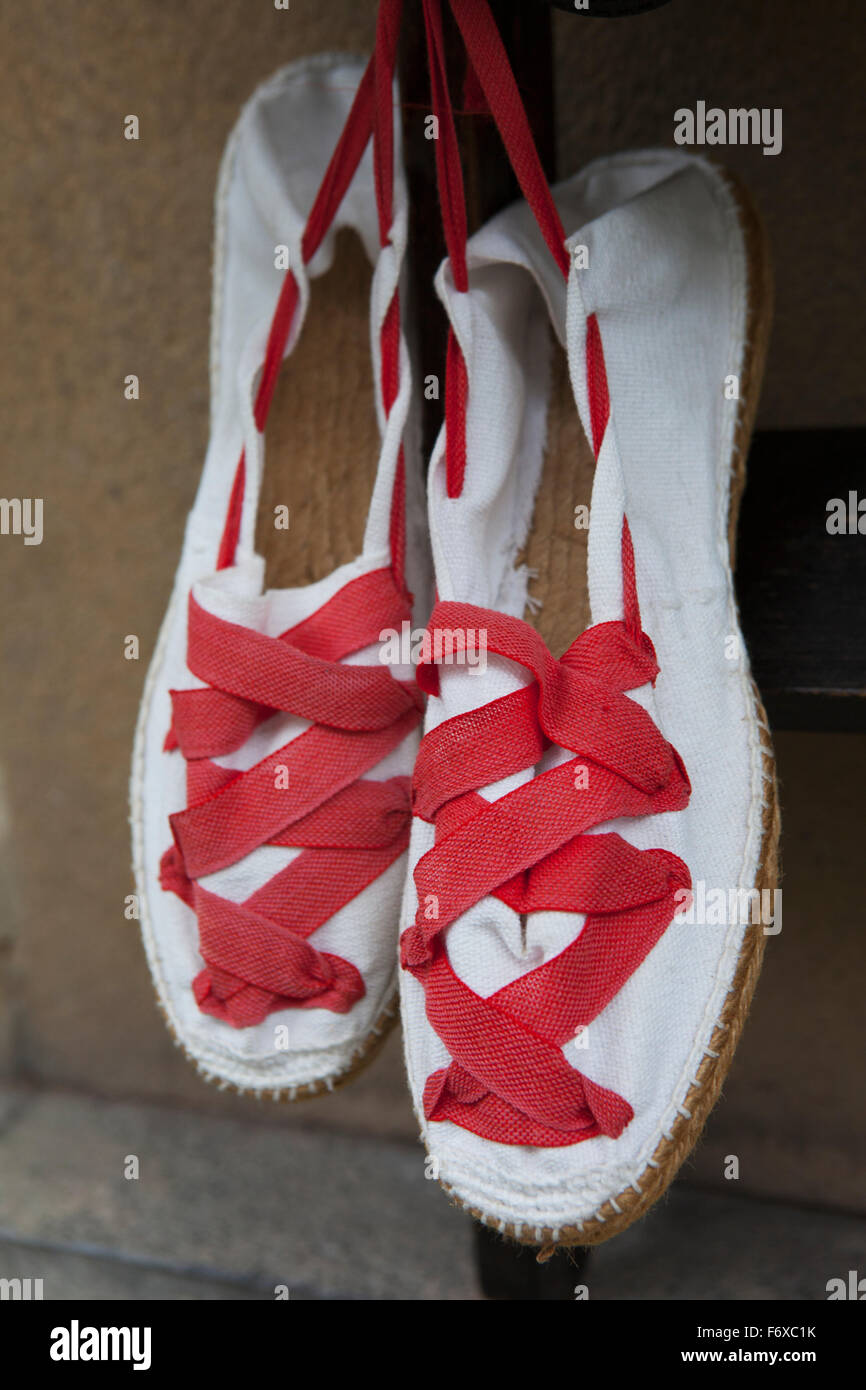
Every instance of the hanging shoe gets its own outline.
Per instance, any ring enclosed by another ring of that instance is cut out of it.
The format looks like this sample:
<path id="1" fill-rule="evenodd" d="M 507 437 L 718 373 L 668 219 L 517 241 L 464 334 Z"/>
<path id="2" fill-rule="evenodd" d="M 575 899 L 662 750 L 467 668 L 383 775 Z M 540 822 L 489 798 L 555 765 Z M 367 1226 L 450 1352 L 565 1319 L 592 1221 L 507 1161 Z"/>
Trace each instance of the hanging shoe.
<path id="1" fill-rule="evenodd" d="M 430 696 L 413 782 L 414 818 L 402 937 L 401 1007 L 410 1084 L 425 1143 L 442 1185 L 476 1217 L 518 1241 L 546 1246 L 594 1244 L 626 1228 L 661 1195 L 699 1135 L 729 1067 L 773 923 L 754 917 L 776 884 L 778 817 L 770 740 L 740 633 L 732 575 L 732 542 L 769 321 L 769 265 L 757 218 L 725 174 L 704 160 L 662 150 L 604 158 L 548 193 L 502 48 L 481 7 L 452 1 L 470 56 L 528 200 L 504 210 L 466 243 L 459 173 L 435 25 L 428 31 L 440 121 L 440 192 L 450 255 L 436 280 L 451 326 L 445 424 L 431 462 L 428 508 L 437 593 L 419 680 Z M 738 903 L 722 922 L 690 922 L 701 883 Z"/>
<path id="2" fill-rule="evenodd" d="M 392 93 L 396 35 L 383 34 L 367 69 L 354 58 L 326 55 L 289 65 L 256 91 L 229 140 L 218 188 L 211 359 L 212 434 L 171 600 L 147 679 L 136 738 L 131 792 L 134 853 L 142 931 L 158 1000 L 177 1042 L 207 1078 L 239 1089 L 297 1099 L 340 1084 L 371 1058 L 395 1016 L 397 931 L 409 829 L 409 779 L 418 742 L 422 700 L 410 669 L 384 665 L 382 638 L 413 618 L 405 571 L 407 479 L 410 495 L 410 583 L 423 588 L 423 508 L 411 495 L 415 487 L 408 358 L 401 326 L 398 290 L 407 232 L 407 211 Z"/>

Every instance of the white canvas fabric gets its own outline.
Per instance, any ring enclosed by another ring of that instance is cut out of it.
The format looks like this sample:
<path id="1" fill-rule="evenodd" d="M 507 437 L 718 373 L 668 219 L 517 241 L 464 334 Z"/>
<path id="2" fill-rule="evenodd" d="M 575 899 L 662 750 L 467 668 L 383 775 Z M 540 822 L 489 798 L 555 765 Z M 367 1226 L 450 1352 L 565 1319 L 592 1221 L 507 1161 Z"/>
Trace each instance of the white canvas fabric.
<path id="1" fill-rule="evenodd" d="M 481 229 L 468 243 L 469 292 L 457 293 L 446 261 L 436 284 L 463 351 L 468 375 L 465 483 L 460 498 L 446 497 L 444 431 L 430 465 L 428 510 L 438 596 L 524 616 L 528 574 L 515 563 L 528 531 L 542 464 L 550 373 L 550 329 L 567 352 L 575 403 L 588 439 L 591 435 L 584 363 L 587 317 L 596 314 L 606 359 L 612 413 L 595 473 L 589 536 L 588 582 L 593 624 L 623 618 L 620 534 L 624 509 L 632 532 L 643 627 L 655 645 L 661 670 L 656 686 L 630 692 L 683 757 L 694 791 L 683 812 L 605 824 L 638 847 L 668 849 L 686 861 L 694 883 L 748 890 L 756 881 L 765 793 L 757 712 L 745 655 L 731 661 L 728 638 L 740 635 L 728 553 L 727 521 L 737 401 L 724 398 L 724 379 L 743 370 L 747 283 L 744 242 L 730 188 L 711 165 L 682 153 L 652 151 L 600 160 L 553 190 L 571 248 L 587 247 L 587 269 L 573 254 L 567 287 L 524 203 L 514 204 Z M 426 1122 L 422 1098 L 426 1079 L 451 1058 L 426 1018 L 423 989 L 410 973 L 401 970 L 401 1000 L 408 1074 L 422 1133 L 443 1184 L 490 1224 L 548 1234 L 598 1218 L 602 1205 L 639 1181 L 679 1111 L 706 1052 L 732 980 L 744 927 L 673 924 L 588 1031 L 588 1047 L 567 1044 L 563 1053 L 583 1074 L 629 1100 L 635 1115 L 619 1138 L 597 1137 L 563 1148 L 520 1147 L 487 1141 L 450 1122 Z M 447 928 L 447 952 L 455 972 L 483 997 L 560 952 L 580 932 L 582 916 L 556 912 L 531 914 L 522 937 L 519 916 L 495 898 L 484 899 Z M 425 728 L 512 691 L 531 678 L 522 668 L 490 654 L 484 675 L 456 665 L 439 667 L 440 695 L 429 700 Z M 413 922 L 418 904 L 411 871 L 433 844 L 433 826 L 414 820 L 401 929 Z M 481 793 L 492 801 L 524 779 L 513 776 Z M 574 754 L 551 748 L 543 767 Z"/>
<path id="2" fill-rule="evenodd" d="M 168 816 L 186 806 L 185 763 L 179 751 L 162 751 L 171 720 L 170 690 L 202 685 L 186 667 L 187 602 L 191 589 L 200 606 L 227 620 L 275 637 L 308 616 L 353 578 L 390 564 L 388 533 L 392 489 L 401 439 L 406 446 L 408 511 L 408 583 L 423 603 L 423 505 L 419 494 L 408 353 L 401 337 L 399 395 L 386 422 L 380 400 L 380 329 L 401 273 L 407 233 L 407 202 L 400 158 L 399 123 L 395 124 L 394 218 L 389 246 L 379 249 L 372 155 L 369 146 L 329 233 L 308 267 L 302 263 L 301 240 L 308 214 L 350 108 L 365 65 L 355 57 L 323 55 L 286 66 L 256 91 L 239 118 L 224 155 L 217 192 L 211 359 L 211 437 L 201 483 L 188 523 L 173 594 L 147 678 L 136 736 L 131 788 L 131 819 L 142 932 L 157 995 L 173 1034 L 207 1076 L 242 1089 L 282 1092 L 336 1080 L 349 1068 L 396 991 L 396 942 L 405 855 L 309 938 L 314 946 L 352 961 L 363 977 L 367 993 L 344 1015 L 321 1009 L 283 1010 L 242 1031 L 199 1011 L 190 984 L 202 968 L 195 915 L 185 902 L 159 886 L 159 858 L 172 842 Z M 285 353 L 289 356 L 304 326 L 311 279 L 331 268 L 336 233 L 342 226 L 356 229 L 374 267 L 370 322 L 381 452 L 362 555 L 318 583 L 302 588 L 263 592 L 264 560 L 254 552 L 255 521 L 264 459 L 262 442 L 251 409 L 282 277 L 275 267 L 275 247 L 285 245 L 299 289 L 299 304 Z M 201 882 L 220 896 L 240 902 L 298 854 L 298 850 L 267 846 Z M 245 770 L 309 727 L 303 720 L 282 714 L 261 725 L 240 751 L 217 762 Z M 218 573 L 214 569 L 233 479 L 242 447 L 246 457 L 246 489 L 235 565 Z M 382 779 L 411 772 L 419 735 L 412 734 L 367 776 Z M 381 654 L 377 645 L 349 656 L 348 663 L 375 663 Z M 407 679 L 412 671 L 391 667 L 396 678 Z"/>

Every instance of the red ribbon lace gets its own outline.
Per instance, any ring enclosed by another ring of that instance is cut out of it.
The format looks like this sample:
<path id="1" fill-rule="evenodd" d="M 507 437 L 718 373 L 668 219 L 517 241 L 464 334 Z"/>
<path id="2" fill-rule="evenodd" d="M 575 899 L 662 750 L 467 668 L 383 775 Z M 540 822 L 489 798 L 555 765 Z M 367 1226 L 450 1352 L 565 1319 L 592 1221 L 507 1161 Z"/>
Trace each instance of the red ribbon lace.
<path id="1" fill-rule="evenodd" d="M 407 849 L 409 824 L 408 777 L 366 781 L 363 777 L 419 724 L 422 698 L 416 686 L 395 681 L 385 666 L 340 665 L 343 658 L 377 641 L 382 631 L 411 618 L 411 596 L 405 591 L 405 467 L 401 445 L 392 497 L 390 532 L 391 566 L 350 582 L 311 617 L 275 639 L 217 618 L 190 597 L 187 663 L 206 688 L 172 692 L 173 720 L 165 748 L 179 748 L 187 763 L 187 808 L 170 817 L 174 843 L 161 860 L 161 886 L 178 894 L 196 913 L 204 968 L 192 985 L 200 1009 L 237 1027 L 254 1026 L 276 1009 L 317 1007 L 345 1013 L 365 992 L 359 970 L 341 957 L 315 949 L 307 938 L 391 865 Z M 376 197 L 381 245 L 388 244 L 394 215 L 393 84 L 401 0 L 383 0 L 379 11 L 376 45 L 310 214 L 302 241 L 303 260 L 308 264 L 322 242 L 372 135 Z M 241 904 L 204 889 L 199 879 L 239 861 L 264 844 L 297 847 L 303 852 Z M 298 300 L 297 281 L 290 270 L 285 276 L 271 326 L 254 408 L 255 426 L 263 433 Z M 240 749 L 256 727 L 279 710 L 310 720 L 313 727 L 247 771 L 239 774 L 212 761 Z M 382 402 L 387 416 L 399 390 L 400 306 L 396 290 L 385 314 L 380 336 Z M 235 475 L 216 568 L 234 564 L 245 491 L 245 459 L 242 452 Z"/>
<path id="2" fill-rule="evenodd" d="M 497 1142 L 546 1146 L 566 1145 L 601 1133 L 616 1138 L 633 1115 L 629 1102 L 585 1077 L 566 1060 L 561 1047 L 598 1016 L 653 947 L 676 911 L 676 892 L 690 884 L 687 868 L 676 856 L 662 849 L 639 851 L 617 834 L 587 834 L 592 827 L 620 816 L 642 816 L 683 809 L 691 791 L 683 765 L 644 709 L 623 693 L 655 679 L 658 670 L 651 642 L 644 633 L 637 642 L 623 621 L 588 628 L 556 662 L 535 630 L 520 620 L 466 604 L 439 603 L 431 617 L 430 632 L 481 631 L 490 650 L 531 670 L 534 683 L 475 710 L 445 721 L 423 739 L 413 779 L 414 812 L 436 826 L 436 844 L 415 866 L 418 914 L 401 939 L 402 963 L 424 986 L 427 1017 L 454 1060 L 428 1078 L 423 1097 L 429 1120 L 449 1120 Z M 566 951 L 484 999 L 462 982 L 449 963 L 443 935 L 452 921 L 489 894 L 521 914 L 560 910 L 587 914 L 583 929 Z M 492 803 L 477 790 L 535 765 L 551 742 L 578 755 L 529 781 Z M 427 668 L 420 683 L 435 691 L 435 668 Z"/>
<path id="3" fill-rule="evenodd" d="M 408 847 L 408 777 L 376 781 L 362 778 L 419 724 L 422 698 L 414 685 L 396 681 L 386 667 L 343 666 L 340 659 L 378 640 L 383 627 L 398 627 L 410 615 L 406 597 L 397 591 L 390 571 L 382 569 L 351 581 L 309 619 L 275 639 L 221 620 L 190 599 L 188 666 L 208 687 L 172 693 L 174 737 L 187 763 L 188 808 L 170 817 L 174 841 L 161 863 L 161 885 L 182 897 L 197 912 L 200 951 L 206 965 L 192 986 L 201 1009 L 238 1027 L 255 1025 L 274 1010 L 292 1006 L 347 1011 L 365 991 L 356 967 L 337 956 L 315 950 L 306 938 L 384 871 Z M 298 847 L 303 852 L 242 903 L 236 904 L 205 889 L 197 880 L 237 862 L 264 844 Z M 211 761 L 241 748 L 255 727 L 280 709 L 313 721 L 314 726 L 241 774 Z"/>

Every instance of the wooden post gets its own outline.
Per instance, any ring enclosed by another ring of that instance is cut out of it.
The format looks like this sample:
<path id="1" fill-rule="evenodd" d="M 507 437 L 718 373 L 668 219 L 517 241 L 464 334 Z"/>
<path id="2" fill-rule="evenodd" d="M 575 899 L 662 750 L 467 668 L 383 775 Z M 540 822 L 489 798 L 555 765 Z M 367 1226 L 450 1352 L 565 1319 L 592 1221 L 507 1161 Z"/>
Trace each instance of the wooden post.
<path id="1" fill-rule="evenodd" d="M 410 0 L 405 9 L 399 63 L 405 160 L 410 200 L 409 266 L 407 322 L 414 327 L 416 359 L 422 378 L 434 373 L 444 385 L 447 327 L 444 313 L 433 288 L 434 273 L 446 253 L 439 206 L 433 142 L 425 137 L 425 117 L 432 113 L 423 16 L 419 0 Z M 469 234 L 521 194 L 491 115 L 465 109 L 466 55 L 455 23 L 446 4 L 443 8 L 447 68 L 462 163 Z M 491 7 L 512 66 L 548 180 L 555 179 L 555 135 L 553 93 L 551 20 L 548 7 L 520 0 L 491 0 Z M 539 1265 L 534 1250 L 509 1243 L 477 1224 L 476 1251 L 481 1288 L 489 1299 L 539 1300 L 573 1298 L 589 1253 L 581 1250 L 559 1254 Z M 438 401 L 424 401 L 422 443 L 425 459 L 429 457 L 442 420 L 443 389 Z"/>
<path id="2" fill-rule="evenodd" d="M 425 136 L 425 117 L 433 113 L 421 0 L 407 0 L 400 43 L 399 77 L 403 117 L 404 154 L 410 201 L 408 323 L 415 326 L 417 359 L 422 377 L 433 373 L 444 384 L 446 326 L 444 313 L 433 288 L 433 277 L 446 252 L 442 230 L 435 171 L 435 147 Z M 466 56 L 457 26 L 445 3 L 443 17 L 450 91 L 461 154 L 470 235 L 496 212 L 521 195 L 491 115 L 466 111 L 464 103 Z M 551 24 L 548 7 L 519 0 L 491 0 L 491 7 L 506 46 L 548 179 L 555 178 Z M 423 449 L 428 458 L 441 423 L 443 391 L 439 401 L 425 401 L 423 421 Z"/>

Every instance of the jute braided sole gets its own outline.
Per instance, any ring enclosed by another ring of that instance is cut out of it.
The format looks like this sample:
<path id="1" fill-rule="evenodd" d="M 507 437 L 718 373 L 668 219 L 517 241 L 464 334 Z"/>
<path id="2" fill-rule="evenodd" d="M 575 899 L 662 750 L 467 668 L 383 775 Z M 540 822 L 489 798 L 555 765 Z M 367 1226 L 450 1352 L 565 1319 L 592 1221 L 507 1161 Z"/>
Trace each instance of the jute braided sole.
<path id="1" fill-rule="evenodd" d="M 645 1214 L 665 1191 L 697 1142 L 713 1106 L 716 1104 L 735 1053 L 755 989 L 767 941 L 760 923 L 746 927 L 729 993 L 717 1021 L 708 1047 L 680 1107 L 680 1110 L 637 1181 L 610 1199 L 589 1220 L 556 1229 L 502 1223 L 462 1201 L 454 1189 L 442 1180 L 442 1188 L 478 1221 L 497 1230 L 509 1241 L 540 1247 L 538 1261 L 548 1259 L 558 1247 L 598 1245 L 624 1230 Z M 740 403 L 735 431 L 729 496 L 729 543 L 732 568 L 736 559 L 736 530 L 746 471 L 746 457 L 758 403 L 772 315 L 772 276 L 767 239 L 758 213 L 747 191 L 728 170 L 720 170 L 733 199 L 745 246 L 748 286 L 743 370 L 740 379 Z M 780 814 L 774 755 L 763 704 L 753 680 L 751 683 L 759 734 L 762 784 L 767 788 L 761 816 L 762 840 L 755 885 L 759 889 L 776 889 L 779 879 Z M 574 622 L 574 585 L 564 582 L 554 537 L 530 535 L 525 554 L 530 567 L 546 579 L 555 611 L 538 625 L 550 643 L 550 634 L 558 634 L 560 647 L 572 639 Z M 559 418 L 551 419 L 549 451 L 535 515 L 545 517 L 544 493 L 552 478 L 562 481 L 564 474 L 560 441 L 573 439 L 574 424 L 563 423 L 563 398 L 558 403 Z M 587 445 L 578 457 L 577 472 L 582 475 L 571 483 L 574 502 L 588 500 L 589 477 L 586 460 L 591 457 Z M 568 622 L 564 627 L 561 594 L 571 592 Z M 577 552 L 580 563 L 585 564 L 585 545 Z M 569 396 L 566 413 L 576 414 Z M 573 441 L 569 466 L 574 471 Z M 552 402 L 551 414 L 556 417 L 557 403 Z"/>

